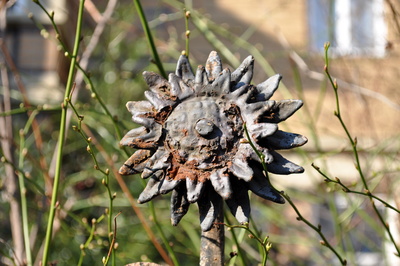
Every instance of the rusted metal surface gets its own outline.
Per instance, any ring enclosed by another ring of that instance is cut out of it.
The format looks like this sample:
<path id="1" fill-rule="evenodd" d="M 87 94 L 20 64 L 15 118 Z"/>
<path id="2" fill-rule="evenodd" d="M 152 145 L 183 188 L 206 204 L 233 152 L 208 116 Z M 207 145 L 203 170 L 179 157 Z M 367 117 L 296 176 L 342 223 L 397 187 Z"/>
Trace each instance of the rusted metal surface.
<path id="1" fill-rule="evenodd" d="M 284 202 L 279 192 L 275 190 L 264 173 L 259 157 L 250 145 L 244 130 L 245 123 L 252 141 L 258 151 L 264 155 L 269 172 L 280 174 L 302 173 L 303 168 L 289 161 L 280 155 L 277 150 L 294 148 L 305 144 L 308 140 L 303 136 L 278 130 L 278 123 L 287 119 L 302 106 L 301 100 L 287 100 L 275 101 L 270 99 L 278 87 L 282 76 L 276 75 L 257 85 L 250 85 L 253 74 L 254 60 L 252 56 L 247 57 L 238 68 L 232 72 L 228 69 L 223 69 L 220 57 L 216 52 L 211 52 L 204 67 L 200 65 L 194 75 L 188 60 L 184 55 L 179 58 L 176 71 L 167 80 L 152 72 L 144 72 L 143 76 L 150 89 L 145 92 L 146 101 L 128 102 L 127 109 L 132 113 L 132 121 L 142 126 L 128 132 L 119 143 L 138 149 L 125 163 L 120 170 L 120 174 L 127 175 L 142 172 L 142 178 L 148 179 L 147 186 L 138 198 L 139 203 L 146 202 L 161 194 L 172 192 L 171 203 L 171 223 L 176 226 L 188 210 L 191 203 L 197 202 L 199 206 L 201 230 L 205 232 L 214 229 L 217 216 L 216 208 L 224 199 L 232 213 L 241 224 L 249 221 L 250 209 L 248 190 L 266 199 L 279 203 Z"/>

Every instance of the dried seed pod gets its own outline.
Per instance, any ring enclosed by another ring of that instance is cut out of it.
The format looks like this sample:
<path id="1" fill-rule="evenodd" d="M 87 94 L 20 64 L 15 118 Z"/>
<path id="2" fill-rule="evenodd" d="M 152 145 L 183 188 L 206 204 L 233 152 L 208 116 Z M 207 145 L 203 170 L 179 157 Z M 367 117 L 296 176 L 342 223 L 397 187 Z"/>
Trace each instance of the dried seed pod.
<path id="1" fill-rule="evenodd" d="M 159 195 L 172 191 L 171 204 L 171 223 L 176 226 L 186 213 L 191 203 L 197 202 L 199 206 L 201 228 L 204 232 L 211 228 L 216 217 L 220 197 L 224 199 L 233 214 L 240 223 L 248 223 L 250 212 L 249 190 L 261 197 L 279 203 L 284 203 L 283 197 L 273 187 L 264 172 L 260 159 L 251 146 L 244 130 L 245 123 L 252 142 L 259 152 L 264 156 L 268 171 L 277 174 L 302 173 L 304 169 L 281 156 L 276 150 L 294 148 L 305 144 L 307 140 L 304 136 L 278 130 L 278 123 L 287 119 L 303 105 L 301 100 L 285 100 L 277 101 L 269 100 L 277 89 L 281 79 L 281 75 L 276 75 L 255 86 L 250 84 L 253 74 L 254 60 L 252 56 L 247 57 L 237 69 L 232 72 L 228 69 L 223 69 L 219 55 L 213 50 L 210 54 L 205 66 L 199 66 L 194 75 L 187 57 L 183 55 L 179 58 L 175 73 L 169 75 L 168 81 L 157 74 L 149 72 L 142 73 L 150 89 L 144 93 L 147 101 L 128 102 L 127 107 L 132 114 L 132 120 L 142 126 L 127 133 L 119 144 L 138 149 L 120 169 L 120 174 L 127 175 L 142 172 L 142 178 L 150 178 L 146 187 L 139 197 L 138 202 L 144 203 Z"/>

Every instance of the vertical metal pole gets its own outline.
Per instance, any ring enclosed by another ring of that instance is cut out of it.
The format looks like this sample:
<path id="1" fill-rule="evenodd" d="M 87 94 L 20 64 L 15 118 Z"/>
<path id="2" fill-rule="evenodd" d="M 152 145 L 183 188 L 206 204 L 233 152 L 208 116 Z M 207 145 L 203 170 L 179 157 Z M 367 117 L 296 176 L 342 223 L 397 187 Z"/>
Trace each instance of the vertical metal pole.
<path id="1" fill-rule="evenodd" d="M 216 208 L 218 206 L 219 210 L 216 210 L 218 213 L 217 217 L 213 226 L 210 230 L 206 232 L 202 232 L 201 237 L 201 242 L 200 261 L 199 266 L 207 266 L 211 265 L 216 266 L 224 265 L 224 246 L 225 242 L 224 227 L 223 204 L 222 200 L 219 196 L 220 204 L 216 204 Z"/>

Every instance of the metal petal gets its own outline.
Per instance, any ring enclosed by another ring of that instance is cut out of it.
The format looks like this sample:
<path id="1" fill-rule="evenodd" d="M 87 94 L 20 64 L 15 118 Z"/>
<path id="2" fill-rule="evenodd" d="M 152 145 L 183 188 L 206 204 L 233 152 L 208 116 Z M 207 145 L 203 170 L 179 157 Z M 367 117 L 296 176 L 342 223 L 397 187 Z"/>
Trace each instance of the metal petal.
<path id="1" fill-rule="evenodd" d="M 199 65 L 197 69 L 194 81 L 195 84 L 201 85 L 205 85 L 204 83 L 208 84 L 208 81 L 204 66 Z"/>
<path id="2" fill-rule="evenodd" d="M 242 115 L 246 117 L 245 118 L 248 123 L 257 123 L 263 120 L 263 118 L 273 111 L 276 105 L 275 101 L 266 101 L 264 102 L 259 102 L 248 104 L 246 106 L 242 112 Z"/>
<path id="3" fill-rule="evenodd" d="M 192 80 L 194 79 L 194 75 L 192 70 L 188 59 L 185 55 L 181 55 L 177 63 L 175 74 L 183 79 L 183 81 L 187 83 L 187 82 Z"/>
<path id="4" fill-rule="evenodd" d="M 246 92 L 242 94 L 239 95 L 241 96 L 237 98 L 236 101 L 241 107 L 246 108 L 246 106 L 248 103 L 253 101 L 254 102 L 253 100 L 257 94 L 257 91 L 255 87 L 250 85 L 245 85 L 244 87 L 246 88 Z M 241 87 L 232 93 L 232 95 L 236 94 L 243 86 Z"/>
<path id="5" fill-rule="evenodd" d="M 234 83 L 236 84 L 234 88 L 234 90 L 246 84 L 250 84 L 253 75 L 254 61 L 254 57 L 250 55 L 251 56 L 248 56 L 234 72 L 232 72 L 231 78 Z"/>
<path id="6" fill-rule="evenodd" d="M 259 101 L 264 101 L 270 99 L 276 90 L 278 89 L 279 83 L 282 78 L 282 76 L 278 74 L 275 75 L 269 78 L 265 81 L 257 85 L 256 87 L 259 93 L 258 94 L 256 97 L 256 100 Z"/>
<path id="7" fill-rule="evenodd" d="M 180 77 L 175 75 L 176 74 L 170 74 L 169 77 L 169 81 L 171 84 L 171 95 L 178 97 L 181 100 L 185 99 L 193 95 L 194 94 L 194 90 L 183 81 Z"/>
<path id="8" fill-rule="evenodd" d="M 125 146 L 129 146 L 133 139 L 135 139 L 148 134 L 149 132 L 150 131 L 146 128 L 142 126 L 142 127 L 135 128 L 129 131 L 123 138 L 120 142 L 120 145 Z"/>
<path id="9" fill-rule="evenodd" d="M 221 207 L 222 201 L 220 197 L 211 187 L 209 183 L 208 183 L 206 188 L 202 196 L 203 197 L 200 197 L 198 201 L 197 201 L 199 209 L 200 223 L 202 231 L 209 231 L 212 227 L 214 222 L 218 215 L 218 211 Z"/>
<path id="10" fill-rule="evenodd" d="M 147 150 L 137 150 L 123 165 L 119 170 L 120 175 L 130 175 L 138 173 L 143 171 L 147 161 L 152 155 L 155 151 Z"/>
<path id="11" fill-rule="evenodd" d="M 249 220 L 251 209 L 249 197 L 247 188 L 245 190 L 246 185 L 243 181 L 235 180 L 233 182 L 232 180 L 232 185 L 234 192 L 234 197 L 231 198 L 226 200 L 226 202 L 231 212 L 235 217 L 239 223 L 243 224 L 249 222 Z"/>
<path id="12" fill-rule="evenodd" d="M 166 178 L 164 178 L 161 182 L 159 189 L 159 192 L 162 194 L 166 194 L 173 190 L 182 180 L 169 180 Z"/>
<path id="13" fill-rule="evenodd" d="M 230 92 L 231 77 L 230 70 L 228 69 L 224 69 L 220 75 L 216 78 L 212 84 L 213 86 L 217 86 L 221 91 L 222 93 L 227 94 Z"/>
<path id="14" fill-rule="evenodd" d="M 170 85 L 167 80 L 160 75 L 154 72 L 152 72 L 144 71 L 142 75 L 143 75 L 145 81 L 148 85 L 151 90 L 156 93 L 160 95 L 165 95 L 166 90 L 168 93 Z"/>
<path id="15" fill-rule="evenodd" d="M 259 146 L 266 147 L 273 149 L 274 150 L 285 149 L 289 149 L 301 146 L 305 144 L 308 140 L 306 137 L 299 134 L 291 133 L 283 131 L 277 130 L 274 134 L 265 137 L 261 136 L 262 140 L 258 141 Z"/>
<path id="16" fill-rule="evenodd" d="M 227 199 L 231 197 L 232 195 L 232 190 L 229 178 L 229 174 L 226 173 L 228 169 L 224 168 L 218 170 L 211 173 L 210 178 L 211 183 L 214 188 L 214 189 L 223 199 Z"/>
<path id="17" fill-rule="evenodd" d="M 244 85 L 240 87 L 235 90 L 235 91 L 232 92 L 227 96 L 231 99 L 236 99 L 245 94 L 244 98 L 248 98 L 246 96 L 249 90 L 250 87 L 251 89 L 251 86 L 245 85 Z M 247 101 L 243 101 L 244 104 Z"/>
<path id="18" fill-rule="evenodd" d="M 190 204 L 186 196 L 186 190 L 184 185 L 179 185 L 172 191 L 171 200 L 171 222 L 173 226 L 176 226 L 187 212 L 189 208 Z"/>
<path id="19" fill-rule="evenodd" d="M 158 149 L 153 155 L 150 159 L 148 159 L 146 163 L 141 177 L 145 179 L 149 177 L 155 173 L 156 171 L 169 169 L 168 168 L 170 167 L 170 162 L 168 161 L 169 159 L 170 153 L 166 151 L 163 148 L 159 147 Z"/>
<path id="20" fill-rule="evenodd" d="M 271 153 L 274 159 L 273 160 L 267 167 L 269 172 L 276 174 L 284 174 L 282 175 L 297 173 L 302 173 L 304 172 L 304 168 L 288 160 L 282 156 L 278 153 L 273 151 L 271 151 Z"/>
<path id="21" fill-rule="evenodd" d="M 267 137 L 275 133 L 278 129 L 278 125 L 274 123 L 258 123 L 254 124 L 249 124 L 248 127 L 247 126 L 250 136 L 258 142 L 259 139 Z"/>
<path id="22" fill-rule="evenodd" d="M 190 203 L 193 203 L 197 201 L 200 197 L 203 191 L 204 186 L 204 182 L 199 182 L 190 178 L 186 178 L 186 182 L 187 198 Z"/>
<path id="23" fill-rule="evenodd" d="M 159 140 L 162 134 L 162 126 L 158 124 L 154 124 L 152 128 L 150 130 L 143 127 L 136 128 L 131 130 L 124 136 L 120 142 L 120 145 L 132 147 L 132 148 L 151 149 L 156 148 L 158 140 Z"/>
<path id="24" fill-rule="evenodd" d="M 238 154 L 244 158 L 245 158 L 249 161 L 253 161 L 260 162 L 260 160 L 259 158 L 253 149 L 250 145 L 249 143 L 241 143 L 239 146 L 237 154 Z M 252 168 L 251 165 L 250 167 Z"/>
<path id="25" fill-rule="evenodd" d="M 146 127 L 147 128 L 151 128 L 155 123 L 155 122 L 154 118 L 150 117 L 144 117 L 140 115 L 134 115 L 133 114 L 132 119 L 133 122 Z"/>
<path id="26" fill-rule="evenodd" d="M 143 114 L 150 114 L 154 113 L 155 109 L 154 111 L 152 104 L 148 101 L 129 101 L 128 103 L 127 101 L 126 107 L 130 112 L 132 115 Z"/>
<path id="27" fill-rule="evenodd" d="M 169 99 L 162 97 L 162 95 L 158 95 L 160 94 L 148 90 L 143 93 L 148 100 L 158 111 L 162 109 L 167 106 L 173 106 L 175 102 Z"/>
<path id="28" fill-rule="evenodd" d="M 169 82 L 171 86 L 171 88 L 170 92 L 172 96 L 179 97 L 180 93 L 181 95 L 180 81 L 181 79 L 177 76 L 176 75 L 171 73 L 170 75 L 169 73 Z"/>
<path id="29" fill-rule="evenodd" d="M 160 189 L 159 191 L 160 184 L 163 179 L 162 177 L 165 173 L 161 170 L 159 170 L 152 175 L 147 184 L 145 188 L 138 198 L 138 203 L 143 203 L 147 202 L 151 200 L 157 196 L 160 195 Z"/>
<path id="30" fill-rule="evenodd" d="M 238 150 L 238 151 L 234 157 L 234 158 L 230 167 L 229 166 L 229 171 L 234 175 L 240 179 L 241 179 L 247 182 L 251 180 L 253 176 L 254 173 L 252 169 L 249 165 L 245 154 L 243 154 L 241 150 Z"/>
<path id="31" fill-rule="evenodd" d="M 278 203 L 283 204 L 285 201 L 278 191 L 273 188 L 268 179 L 264 174 L 262 170 L 261 165 L 257 166 L 259 167 L 254 167 L 255 172 L 256 172 L 253 178 L 250 182 L 246 183 L 251 191 L 260 197 Z"/>
<path id="32" fill-rule="evenodd" d="M 300 100 L 282 100 L 278 102 L 277 101 L 275 105 L 271 110 L 270 114 L 265 115 L 262 119 L 263 120 L 268 122 L 277 123 L 278 123 L 287 119 L 288 118 L 300 108 L 303 104 L 304 103 Z"/>
<path id="33" fill-rule="evenodd" d="M 216 51 L 212 51 L 209 55 L 209 56 L 206 63 L 205 69 L 208 76 L 208 80 L 211 81 L 217 78 L 221 72 L 222 70 L 222 65 L 221 60 L 217 52 Z"/>

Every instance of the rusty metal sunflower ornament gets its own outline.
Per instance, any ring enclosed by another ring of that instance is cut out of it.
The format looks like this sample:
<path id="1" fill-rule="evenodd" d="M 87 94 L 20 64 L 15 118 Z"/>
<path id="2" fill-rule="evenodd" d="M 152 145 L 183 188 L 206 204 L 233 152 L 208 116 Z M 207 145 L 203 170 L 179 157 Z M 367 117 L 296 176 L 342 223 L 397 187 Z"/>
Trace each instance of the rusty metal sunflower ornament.
<path id="1" fill-rule="evenodd" d="M 229 69 L 222 69 L 221 59 L 214 50 L 209 56 L 205 66 L 199 66 L 195 74 L 192 71 L 187 57 L 183 55 L 179 58 L 175 74 L 170 74 L 168 81 L 156 73 L 144 72 L 143 76 L 150 89 L 145 92 L 146 101 L 129 101 L 126 108 L 132 113 L 132 121 L 142 126 L 128 131 L 119 144 L 138 149 L 124 164 L 119 171 L 123 176 L 141 173 L 142 178 L 150 180 L 138 199 L 138 203 L 144 203 L 161 194 L 165 194 L 172 191 L 171 202 L 171 222 L 176 226 L 188 210 L 191 203 L 198 203 L 202 231 L 210 230 L 217 215 L 221 202 L 220 198 L 224 199 L 232 213 L 240 223 L 248 223 L 250 214 L 249 190 L 260 197 L 278 203 L 284 203 L 284 199 L 272 185 L 263 170 L 261 160 L 246 138 L 245 125 L 256 149 L 265 156 L 268 172 L 279 174 L 302 173 L 304 169 L 281 156 L 276 150 L 295 148 L 308 142 L 304 136 L 279 130 L 278 123 L 285 120 L 302 106 L 302 100 L 287 100 L 275 101 L 270 99 L 277 88 L 281 79 L 281 75 L 276 75 L 255 86 L 250 84 L 253 75 L 254 57 L 248 56 L 237 69 L 231 73 Z"/>

